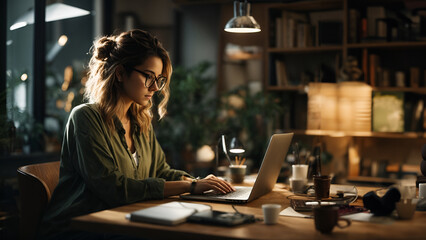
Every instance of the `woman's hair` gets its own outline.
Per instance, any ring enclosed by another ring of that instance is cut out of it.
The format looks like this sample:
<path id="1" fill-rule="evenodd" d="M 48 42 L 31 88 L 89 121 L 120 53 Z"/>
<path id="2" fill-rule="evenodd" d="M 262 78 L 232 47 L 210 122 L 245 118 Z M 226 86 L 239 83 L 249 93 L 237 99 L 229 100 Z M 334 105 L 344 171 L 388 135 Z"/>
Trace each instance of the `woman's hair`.
<path id="1" fill-rule="evenodd" d="M 90 102 L 97 103 L 103 116 L 106 120 L 107 124 L 111 129 L 115 129 L 113 116 L 119 111 L 122 106 L 119 101 L 122 88 L 116 73 L 117 68 L 121 66 L 125 69 L 125 74 L 129 75 L 132 71 L 133 67 L 144 63 L 150 57 L 158 57 L 162 60 L 163 66 L 162 73 L 167 79 L 165 87 L 159 92 L 161 101 L 158 106 L 158 112 L 160 119 L 167 113 L 166 106 L 170 95 L 169 90 L 172 69 L 171 62 L 167 52 L 157 38 L 145 31 L 139 30 L 133 30 L 124 32 L 117 36 L 105 36 L 95 41 L 91 49 L 92 56 L 89 63 L 88 80 L 86 84 L 85 97 Z M 152 108 L 153 104 L 151 99 L 147 105 L 143 106 L 133 103 L 130 108 L 131 114 L 137 121 L 137 123 L 145 133 L 149 130 L 152 118 Z"/>

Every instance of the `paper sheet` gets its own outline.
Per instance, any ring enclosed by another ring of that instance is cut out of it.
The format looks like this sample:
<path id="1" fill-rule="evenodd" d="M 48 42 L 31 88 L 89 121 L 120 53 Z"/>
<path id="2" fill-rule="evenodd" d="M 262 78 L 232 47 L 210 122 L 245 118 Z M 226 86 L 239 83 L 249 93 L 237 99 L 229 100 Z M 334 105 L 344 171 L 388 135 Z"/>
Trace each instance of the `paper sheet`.
<path id="1" fill-rule="evenodd" d="M 367 213 L 361 212 L 363 213 L 356 213 L 343 216 L 342 217 L 342 218 L 349 219 L 353 221 L 367 222 L 385 224 L 391 224 L 395 220 L 390 217 L 379 217 L 375 216 L 374 217 L 372 213 Z M 294 217 L 309 218 L 313 218 L 313 216 L 312 215 L 304 214 L 301 213 L 296 211 L 291 207 L 287 207 L 287 208 L 281 211 L 280 214 L 282 216 Z"/>

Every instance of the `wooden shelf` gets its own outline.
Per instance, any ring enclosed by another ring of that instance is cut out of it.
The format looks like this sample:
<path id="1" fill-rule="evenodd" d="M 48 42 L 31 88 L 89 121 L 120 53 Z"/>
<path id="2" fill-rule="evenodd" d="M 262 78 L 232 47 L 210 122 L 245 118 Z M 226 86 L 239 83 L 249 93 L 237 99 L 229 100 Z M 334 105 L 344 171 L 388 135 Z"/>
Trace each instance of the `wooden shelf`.
<path id="1" fill-rule="evenodd" d="M 407 87 L 375 87 L 374 86 L 373 91 L 388 91 L 405 92 L 410 92 L 415 93 L 426 94 L 426 88 L 424 87 L 415 88 Z"/>
<path id="2" fill-rule="evenodd" d="M 382 187 L 390 186 L 397 183 L 398 182 L 394 179 L 387 178 L 383 178 L 367 176 L 357 176 L 355 177 L 349 177 L 348 176 L 347 181 L 351 183 L 355 183 L 358 185 L 365 185 L 384 186 Z"/>
<path id="3" fill-rule="evenodd" d="M 422 46 L 426 47 L 426 41 L 412 41 L 410 42 L 390 42 L 368 43 L 356 43 L 348 44 L 347 47 L 349 49 L 374 48 L 407 48 L 422 47 Z M 313 52 L 336 51 L 343 51 L 344 47 L 341 45 L 334 46 L 320 46 L 292 48 L 268 48 L 268 52 L 273 53 L 298 53 L 309 52 L 309 53 Z"/>
<path id="4" fill-rule="evenodd" d="M 254 54 L 250 53 L 246 53 L 242 52 L 241 53 L 231 54 L 225 55 L 225 61 L 232 61 L 249 60 L 253 60 L 262 59 L 262 54 L 258 53 Z"/>
<path id="5" fill-rule="evenodd" d="M 343 46 L 339 45 L 340 46 L 322 46 L 312 47 L 288 48 L 268 48 L 267 52 L 268 51 L 270 53 L 307 53 L 318 52 L 337 51 L 341 51 L 343 50 Z"/>
<path id="6" fill-rule="evenodd" d="M 348 49 L 365 48 L 403 48 L 422 47 L 422 46 L 426 47 L 426 41 L 410 41 L 408 42 L 386 42 L 366 43 L 356 43 L 348 44 L 347 47 Z"/>
<path id="7" fill-rule="evenodd" d="M 382 132 L 367 132 L 345 131 L 323 130 L 290 130 L 287 132 L 293 132 L 297 135 L 319 136 L 342 137 L 347 137 L 345 136 L 354 137 L 364 137 L 387 138 L 392 138 L 399 139 L 403 138 L 405 139 L 409 139 L 426 138 L 426 132 L 404 132 L 400 133 Z"/>
<path id="8" fill-rule="evenodd" d="M 413 88 L 411 87 L 375 87 L 374 86 L 373 91 L 380 91 L 399 92 L 406 92 L 422 94 L 426 94 L 426 87 Z M 308 86 L 303 85 L 299 85 L 297 86 L 268 86 L 265 90 L 272 91 L 301 91 L 305 92 L 305 88 Z"/>
<path id="9" fill-rule="evenodd" d="M 279 9 L 284 9 L 288 11 L 316 11 L 321 10 L 321 11 L 337 9 L 343 9 L 343 1 L 341 0 L 317 0 L 315 1 L 299 1 L 288 3 L 272 4 L 271 3 L 270 8 Z"/>
<path id="10" fill-rule="evenodd" d="M 305 91 L 305 87 L 307 86 L 300 85 L 298 86 L 268 86 L 266 90 L 269 91 Z"/>

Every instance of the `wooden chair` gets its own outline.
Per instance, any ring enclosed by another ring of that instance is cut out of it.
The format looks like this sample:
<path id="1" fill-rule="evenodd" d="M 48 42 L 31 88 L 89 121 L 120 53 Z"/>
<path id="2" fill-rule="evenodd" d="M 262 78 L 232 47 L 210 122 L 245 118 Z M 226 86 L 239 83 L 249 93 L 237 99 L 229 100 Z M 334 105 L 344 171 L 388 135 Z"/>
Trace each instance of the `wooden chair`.
<path id="1" fill-rule="evenodd" d="M 59 170 L 60 164 L 59 160 L 54 162 L 42 163 L 23 166 L 18 168 L 18 175 L 20 211 L 20 239 L 35 239 L 37 234 L 42 216 L 54 190 L 58 183 L 59 179 Z"/>

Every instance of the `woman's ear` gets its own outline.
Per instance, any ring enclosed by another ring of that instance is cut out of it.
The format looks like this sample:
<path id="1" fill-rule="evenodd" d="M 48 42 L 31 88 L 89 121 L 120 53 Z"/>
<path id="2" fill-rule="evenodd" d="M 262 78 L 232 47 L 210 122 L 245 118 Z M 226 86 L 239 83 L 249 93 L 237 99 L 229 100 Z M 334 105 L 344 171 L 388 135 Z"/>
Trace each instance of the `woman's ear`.
<path id="1" fill-rule="evenodd" d="M 118 82 L 122 82 L 125 74 L 125 70 L 123 66 L 121 65 L 120 65 L 116 68 L 115 73 L 116 77 L 118 81 Z"/>

